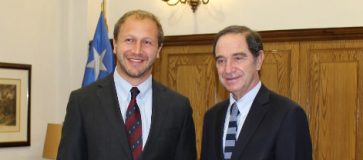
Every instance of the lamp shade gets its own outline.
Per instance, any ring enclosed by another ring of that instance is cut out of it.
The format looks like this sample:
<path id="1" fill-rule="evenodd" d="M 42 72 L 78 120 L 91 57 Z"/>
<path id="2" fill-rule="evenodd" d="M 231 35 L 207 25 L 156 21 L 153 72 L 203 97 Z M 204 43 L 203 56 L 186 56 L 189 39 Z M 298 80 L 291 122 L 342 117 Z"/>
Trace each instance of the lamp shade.
<path id="1" fill-rule="evenodd" d="M 61 136 L 62 125 L 60 124 L 55 124 L 49 123 L 47 127 L 46 137 L 45 138 L 45 142 L 43 150 L 43 157 L 45 158 L 52 159 L 56 159 Z"/>

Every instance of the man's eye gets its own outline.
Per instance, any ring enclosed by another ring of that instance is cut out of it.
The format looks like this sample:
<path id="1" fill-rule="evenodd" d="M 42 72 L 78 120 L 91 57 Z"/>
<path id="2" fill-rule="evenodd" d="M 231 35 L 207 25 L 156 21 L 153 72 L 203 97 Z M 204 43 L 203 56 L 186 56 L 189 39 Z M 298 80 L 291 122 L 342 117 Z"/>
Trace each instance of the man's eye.
<path id="1" fill-rule="evenodd" d="M 144 45 L 151 46 L 155 45 L 157 43 L 155 41 L 148 39 L 146 40 L 144 40 L 143 43 Z"/>
<path id="2" fill-rule="evenodd" d="M 144 43 L 148 45 L 152 45 L 152 42 L 150 41 L 144 41 Z"/>
<path id="3" fill-rule="evenodd" d="M 224 60 L 222 59 L 217 59 L 216 62 L 218 64 L 223 64 L 224 62 Z"/>
<path id="4" fill-rule="evenodd" d="M 236 56 L 232 58 L 236 61 L 241 61 L 247 58 L 245 57 L 247 56 Z"/>
<path id="5" fill-rule="evenodd" d="M 133 42 L 133 39 L 128 38 L 124 40 L 126 41 L 124 42 Z"/>

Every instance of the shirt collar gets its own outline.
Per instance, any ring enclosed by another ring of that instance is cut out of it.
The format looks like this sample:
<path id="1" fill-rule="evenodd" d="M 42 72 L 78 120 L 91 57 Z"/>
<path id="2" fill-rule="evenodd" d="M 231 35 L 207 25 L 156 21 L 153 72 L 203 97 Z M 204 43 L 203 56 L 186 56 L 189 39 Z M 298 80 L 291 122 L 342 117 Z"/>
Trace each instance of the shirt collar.
<path id="1" fill-rule="evenodd" d="M 240 99 L 236 100 L 233 97 L 232 93 L 230 93 L 229 104 L 229 106 L 236 102 L 238 107 L 239 111 L 243 111 L 246 105 L 250 103 L 251 105 L 261 87 L 261 81 L 259 81 L 254 87 L 243 96 Z"/>
<path id="2" fill-rule="evenodd" d="M 138 88 L 140 92 L 137 97 L 137 98 L 144 99 L 145 95 L 150 91 L 151 91 L 152 85 L 152 77 L 151 75 L 143 82 L 137 86 L 133 86 L 127 81 L 118 74 L 116 70 L 114 73 L 114 78 L 116 89 L 117 87 L 120 91 L 121 97 L 128 97 L 128 99 L 131 99 L 130 89 L 133 87 L 137 87 Z"/>

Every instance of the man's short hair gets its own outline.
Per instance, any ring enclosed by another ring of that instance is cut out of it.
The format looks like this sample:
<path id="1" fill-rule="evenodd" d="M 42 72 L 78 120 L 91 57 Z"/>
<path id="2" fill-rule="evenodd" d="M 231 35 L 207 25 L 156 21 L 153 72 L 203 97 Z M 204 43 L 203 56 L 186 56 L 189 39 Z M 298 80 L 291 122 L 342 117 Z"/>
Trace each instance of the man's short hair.
<path id="1" fill-rule="evenodd" d="M 117 41 L 119 31 L 122 26 L 127 19 L 128 18 L 132 16 L 133 16 L 137 19 L 148 19 L 152 20 L 156 24 L 158 31 L 158 44 L 159 48 L 162 44 L 164 39 L 164 33 L 161 25 L 158 18 L 153 14 L 147 11 L 141 10 L 134 10 L 126 13 L 119 19 L 115 25 L 113 34 L 115 42 L 116 41 Z"/>
<path id="2" fill-rule="evenodd" d="M 219 32 L 217 34 L 214 42 L 213 49 L 213 54 L 216 55 L 216 45 L 220 37 L 227 34 L 238 34 L 245 35 L 246 41 L 250 51 L 254 57 L 258 57 L 260 53 L 259 51 L 263 50 L 263 46 L 262 41 L 260 35 L 256 32 L 245 26 L 232 25 L 225 28 Z"/>

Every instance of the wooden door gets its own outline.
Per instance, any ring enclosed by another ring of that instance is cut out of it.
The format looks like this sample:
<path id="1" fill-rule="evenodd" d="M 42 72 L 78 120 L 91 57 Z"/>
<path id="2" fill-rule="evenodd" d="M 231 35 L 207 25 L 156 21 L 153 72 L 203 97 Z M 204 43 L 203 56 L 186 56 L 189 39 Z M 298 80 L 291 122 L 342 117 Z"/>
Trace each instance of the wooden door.
<path id="1" fill-rule="evenodd" d="M 202 46 L 176 46 L 164 47 L 161 54 L 161 58 L 158 61 L 154 69 L 154 77 L 159 80 L 164 84 L 173 89 L 186 96 L 190 99 L 193 110 L 193 115 L 196 131 L 196 139 L 198 154 L 198 160 L 200 154 L 201 140 L 203 121 L 204 114 L 208 109 L 218 101 L 224 98 L 226 92 L 220 91 L 221 95 L 217 95 L 217 88 L 221 88 L 217 80 L 214 62 L 214 57 L 212 54 L 212 47 L 209 45 Z"/>
<path id="2" fill-rule="evenodd" d="M 363 103 L 363 41 L 346 40 L 348 41 L 335 41 L 307 42 L 301 43 L 301 64 L 302 69 L 301 76 L 302 98 L 306 99 L 307 105 L 309 108 L 310 126 L 312 137 L 315 160 L 359 160 L 363 159 L 363 154 L 362 150 L 363 144 L 363 109 L 362 101 Z"/>

